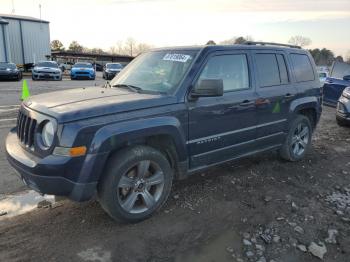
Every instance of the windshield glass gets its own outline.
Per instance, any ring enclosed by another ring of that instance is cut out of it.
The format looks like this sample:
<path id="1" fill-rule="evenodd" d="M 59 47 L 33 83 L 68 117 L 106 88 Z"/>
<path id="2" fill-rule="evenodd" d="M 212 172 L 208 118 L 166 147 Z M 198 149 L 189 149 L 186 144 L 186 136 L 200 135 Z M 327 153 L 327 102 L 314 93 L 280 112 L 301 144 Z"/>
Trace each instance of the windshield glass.
<path id="1" fill-rule="evenodd" d="M 0 63 L 0 68 L 5 68 L 16 69 L 16 65 L 12 63 Z"/>
<path id="2" fill-rule="evenodd" d="M 40 67 L 47 67 L 54 68 L 58 68 L 58 67 L 57 63 L 53 62 L 40 62 L 35 66 Z"/>
<path id="3" fill-rule="evenodd" d="M 165 51 L 154 51 L 143 54 L 136 58 L 111 81 L 111 86 L 126 85 L 137 87 L 141 90 L 168 93 L 177 87 L 189 68 L 193 61 L 197 52 L 195 51 L 187 51 L 183 50 L 177 51 L 163 50 Z"/>
<path id="4" fill-rule="evenodd" d="M 88 68 L 92 68 L 92 64 L 88 63 L 77 63 L 72 66 L 75 67 Z"/>
<path id="5" fill-rule="evenodd" d="M 121 69 L 122 68 L 121 64 L 106 64 L 106 68 L 111 69 Z"/>

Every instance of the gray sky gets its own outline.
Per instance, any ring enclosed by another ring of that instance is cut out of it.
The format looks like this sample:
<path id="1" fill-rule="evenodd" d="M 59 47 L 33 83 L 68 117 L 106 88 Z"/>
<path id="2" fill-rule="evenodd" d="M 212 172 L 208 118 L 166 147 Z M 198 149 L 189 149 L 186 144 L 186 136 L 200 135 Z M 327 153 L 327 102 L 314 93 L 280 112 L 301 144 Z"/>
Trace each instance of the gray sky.
<path id="1" fill-rule="evenodd" d="M 253 0 L 247 1 L 239 0 L 100 0 L 14 0 L 15 14 L 39 17 L 39 4 L 42 4 L 42 18 L 50 21 L 51 39 L 60 39 L 66 47 L 73 39 L 88 47 L 99 47 L 107 50 L 118 42 L 130 37 L 140 42 L 144 42 L 157 46 L 203 44 L 210 39 L 218 42 L 235 36 L 250 35 L 256 40 L 280 42 L 286 43 L 292 35 L 303 35 L 311 38 L 313 42 L 309 48 L 324 47 L 332 50 L 338 55 L 345 55 L 350 49 L 350 0 Z M 12 0 L 0 0 L 0 13 L 12 13 Z"/>

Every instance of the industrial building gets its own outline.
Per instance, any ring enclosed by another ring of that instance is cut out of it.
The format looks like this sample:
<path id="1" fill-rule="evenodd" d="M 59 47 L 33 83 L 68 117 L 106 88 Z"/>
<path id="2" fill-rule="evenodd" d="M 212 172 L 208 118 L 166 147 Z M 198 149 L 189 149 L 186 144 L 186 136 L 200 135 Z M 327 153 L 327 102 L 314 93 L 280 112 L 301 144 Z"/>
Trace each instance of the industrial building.
<path id="1" fill-rule="evenodd" d="M 50 57 L 51 53 L 50 44 L 50 35 L 49 22 L 39 19 L 31 17 L 14 15 L 0 14 L 0 62 L 12 62 L 18 65 L 30 65 L 41 60 L 45 60 Z"/>

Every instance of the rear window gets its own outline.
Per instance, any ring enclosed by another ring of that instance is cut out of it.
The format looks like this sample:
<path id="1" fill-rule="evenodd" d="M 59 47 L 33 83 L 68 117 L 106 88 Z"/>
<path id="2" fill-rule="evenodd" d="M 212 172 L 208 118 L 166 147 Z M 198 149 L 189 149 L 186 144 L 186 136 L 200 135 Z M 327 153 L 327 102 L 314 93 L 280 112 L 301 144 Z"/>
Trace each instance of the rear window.
<path id="1" fill-rule="evenodd" d="M 291 59 L 293 64 L 294 72 L 296 79 L 297 82 L 313 81 L 315 78 L 312 66 L 308 56 L 307 55 L 299 54 L 291 54 Z"/>
<path id="2" fill-rule="evenodd" d="M 283 55 L 279 54 L 257 54 L 256 57 L 257 67 L 257 71 L 259 79 L 260 85 L 262 87 L 274 86 L 283 84 L 287 84 L 289 81 L 287 69 L 285 61 Z"/>

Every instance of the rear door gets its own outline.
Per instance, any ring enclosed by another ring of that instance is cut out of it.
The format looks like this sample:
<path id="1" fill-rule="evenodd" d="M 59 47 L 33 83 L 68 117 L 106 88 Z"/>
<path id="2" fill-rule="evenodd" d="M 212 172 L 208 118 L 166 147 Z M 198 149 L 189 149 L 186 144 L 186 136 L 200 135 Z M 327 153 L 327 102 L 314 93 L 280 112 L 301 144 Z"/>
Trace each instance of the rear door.
<path id="1" fill-rule="evenodd" d="M 258 123 L 257 130 L 257 146 L 266 147 L 277 145 L 283 143 L 288 127 L 288 118 L 290 105 L 297 93 L 296 89 L 291 81 L 291 73 L 289 64 L 285 53 L 281 51 L 265 50 L 259 50 L 254 52 L 255 70 L 257 77 L 257 94 L 258 98 L 256 102 Z"/>
<path id="2" fill-rule="evenodd" d="M 199 74 L 194 81 L 193 86 L 202 79 L 222 79 L 224 84 L 224 95 L 220 97 L 201 97 L 197 100 L 188 102 L 189 114 L 189 136 L 188 147 L 191 155 L 190 164 L 191 168 L 196 168 L 220 162 L 246 154 L 254 149 L 255 131 L 257 122 L 255 108 L 256 93 L 253 87 L 253 82 L 250 74 L 251 62 L 250 53 L 246 51 L 232 51 L 230 52 L 216 52 L 210 55 L 202 67 Z"/>

